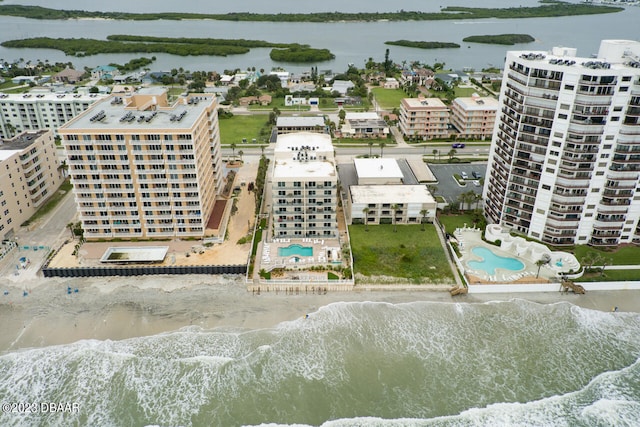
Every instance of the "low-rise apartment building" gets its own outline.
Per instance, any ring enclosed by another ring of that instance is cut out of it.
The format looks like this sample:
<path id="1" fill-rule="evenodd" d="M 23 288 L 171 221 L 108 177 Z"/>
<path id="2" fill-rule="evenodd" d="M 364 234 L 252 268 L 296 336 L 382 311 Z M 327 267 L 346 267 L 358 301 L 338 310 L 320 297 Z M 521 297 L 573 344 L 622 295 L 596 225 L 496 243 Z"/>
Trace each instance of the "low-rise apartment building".
<path id="1" fill-rule="evenodd" d="M 277 118 L 276 123 L 277 133 L 282 134 L 302 132 L 307 132 L 326 133 L 327 131 L 323 116 L 291 116 L 281 117 L 283 116 Z"/>
<path id="2" fill-rule="evenodd" d="M 386 122 L 379 117 L 377 113 L 373 112 L 347 112 L 345 118 L 345 122 L 341 129 L 341 136 L 349 138 L 386 138 L 389 133 L 389 127 Z"/>
<path id="3" fill-rule="evenodd" d="M 272 179 L 272 214 L 274 237 L 285 237 L 302 238 L 319 236 L 333 238 L 338 238 L 337 212 L 338 200 L 338 178 L 330 135 L 305 132 L 279 135 L 274 152 L 274 165 Z"/>
<path id="4" fill-rule="evenodd" d="M 452 103 L 451 110 L 451 123 L 459 133 L 458 137 L 468 139 L 481 139 L 490 138 L 492 135 L 499 103 L 495 98 L 489 97 L 484 97 L 475 96 L 467 97 L 455 98 Z"/>
<path id="5" fill-rule="evenodd" d="M 173 105 L 168 102 L 166 90 L 150 88 L 126 97 L 114 96 L 99 102 L 59 129 L 67 154 L 69 170 L 86 239 L 117 238 L 143 238 L 204 237 L 215 199 L 222 186 L 222 172 L 216 99 L 212 96 L 194 95 L 179 98 Z"/>
<path id="6" fill-rule="evenodd" d="M 400 130 L 405 137 L 412 139 L 419 139 L 426 140 L 447 138 L 450 134 L 449 130 L 450 112 L 448 107 L 438 98 L 406 98 L 401 101 L 399 124 Z"/>
<path id="7" fill-rule="evenodd" d="M 9 236 L 36 212 L 51 195 L 55 194 L 63 179 L 57 155 L 52 131 L 48 130 L 33 132 L 25 132 L 11 139 L 0 140 L 0 236 L 3 240 Z"/>

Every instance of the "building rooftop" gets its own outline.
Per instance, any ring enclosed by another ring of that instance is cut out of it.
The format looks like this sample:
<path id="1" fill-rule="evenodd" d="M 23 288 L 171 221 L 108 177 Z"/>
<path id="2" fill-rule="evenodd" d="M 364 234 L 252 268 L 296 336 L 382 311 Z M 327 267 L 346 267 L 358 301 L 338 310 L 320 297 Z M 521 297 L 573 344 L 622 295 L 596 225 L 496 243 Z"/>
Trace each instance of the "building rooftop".
<path id="1" fill-rule="evenodd" d="M 18 135 L 11 139 L 0 139 L 0 157 L 4 154 L 7 158 L 15 152 L 21 151 L 33 144 L 36 140 L 38 138 L 49 131 L 47 130 L 39 130 L 41 131 L 27 132 L 23 132 L 22 134 Z M 12 152 L 8 155 L 7 152 Z"/>
<path id="2" fill-rule="evenodd" d="M 446 109 L 448 107 L 438 98 L 404 98 L 403 100 L 409 107 L 416 108 L 421 108 L 419 107 L 428 108 L 442 108 Z"/>
<path id="3" fill-rule="evenodd" d="M 40 93 L 10 94 L 0 93 L 0 102 L 7 100 L 12 101 L 33 102 L 54 101 L 61 102 L 59 101 L 94 102 L 105 97 L 105 95 L 95 94 L 90 94 L 54 93 Z"/>
<path id="4" fill-rule="evenodd" d="M 169 246 L 143 246 L 139 247 L 109 247 L 101 257 L 100 262 L 107 263 L 147 262 L 159 262 L 163 261 L 168 251 Z"/>
<path id="5" fill-rule="evenodd" d="M 282 160 L 277 160 L 274 166 L 273 179 L 277 180 L 280 178 L 290 178 L 313 179 L 322 180 L 320 179 L 336 177 L 336 170 L 332 161 L 312 161 L 304 162 L 296 160 Z"/>
<path id="6" fill-rule="evenodd" d="M 90 129 L 110 131 L 116 128 L 125 130 L 130 129 L 137 132 L 146 130 L 157 133 L 163 129 L 178 130 L 183 129 L 191 129 L 204 110 L 216 101 L 214 96 L 203 96 L 180 98 L 173 105 L 163 105 L 162 100 L 155 98 L 164 95 L 164 91 L 158 92 L 154 90 L 150 90 L 143 93 L 139 92 L 131 97 L 113 96 L 99 101 L 89 109 L 68 122 L 60 128 L 65 130 Z M 137 95 L 141 95 L 141 99 L 137 99 Z"/>
<path id="7" fill-rule="evenodd" d="M 317 116 L 299 116 L 295 117 L 277 117 L 277 127 L 312 127 L 319 126 L 324 128 L 325 125 L 323 117 Z"/>
<path id="8" fill-rule="evenodd" d="M 333 153 L 333 147 L 330 136 L 326 134 L 315 133 L 311 132 L 297 132 L 287 134 L 279 135 L 273 152 L 277 155 L 284 155 L 288 158 L 291 152 L 299 151 L 301 147 L 311 147 L 311 151 L 327 153 Z"/>
<path id="9" fill-rule="evenodd" d="M 401 179 L 403 178 L 403 174 L 398 164 L 396 159 L 390 158 L 356 158 L 353 160 L 357 175 L 359 179 L 366 178 L 394 178 Z"/>
<path id="10" fill-rule="evenodd" d="M 437 203 L 429 192 L 425 185 L 352 185 L 350 189 L 352 203 L 373 203 L 377 204 L 382 203 Z"/>
<path id="11" fill-rule="evenodd" d="M 462 97 L 458 98 L 454 98 L 454 102 L 458 104 L 468 111 L 477 110 L 497 110 L 499 105 L 499 101 L 492 97 Z"/>

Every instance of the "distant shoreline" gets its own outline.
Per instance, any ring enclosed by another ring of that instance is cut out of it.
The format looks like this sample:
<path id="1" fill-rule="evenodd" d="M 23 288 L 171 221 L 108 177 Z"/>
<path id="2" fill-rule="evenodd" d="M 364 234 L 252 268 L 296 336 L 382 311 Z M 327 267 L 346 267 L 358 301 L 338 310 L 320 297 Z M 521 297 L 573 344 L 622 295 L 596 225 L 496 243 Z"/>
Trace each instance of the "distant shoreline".
<path id="1" fill-rule="evenodd" d="M 353 22 L 410 21 L 459 20 L 496 18 L 501 19 L 511 19 L 572 16 L 623 12 L 624 7 L 586 4 L 582 3 L 576 4 L 557 1 L 550 1 L 535 7 L 489 8 L 474 8 L 453 6 L 442 8 L 440 12 L 401 11 L 397 12 L 362 12 L 354 13 L 332 12 L 262 14 L 246 12 L 219 14 L 210 14 L 175 12 L 141 13 L 108 12 L 77 10 L 62 10 L 33 6 L 11 5 L 0 5 L 0 15 L 45 20 L 93 19 L 110 20 L 216 20 L 246 22 L 307 22 L 320 23 Z"/>

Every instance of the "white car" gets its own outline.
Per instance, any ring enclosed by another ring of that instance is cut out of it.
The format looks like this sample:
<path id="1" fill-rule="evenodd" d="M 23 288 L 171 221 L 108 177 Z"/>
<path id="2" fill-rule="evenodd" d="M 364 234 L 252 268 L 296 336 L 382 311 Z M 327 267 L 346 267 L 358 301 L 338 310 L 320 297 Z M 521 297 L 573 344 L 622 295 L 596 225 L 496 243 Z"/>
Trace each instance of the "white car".
<path id="1" fill-rule="evenodd" d="M 474 180 L 473 183 L 474 186 L 479 187 L 481 186 L 479 185 L 481 185 L 479 180 Z"/>
<path id="2" fill-rule="evenodd" d="M 468 180 L 468 174 L 466 172 L 462 171 L 460 174 L 462 178 L 466 180 L 467 178 Z"/>

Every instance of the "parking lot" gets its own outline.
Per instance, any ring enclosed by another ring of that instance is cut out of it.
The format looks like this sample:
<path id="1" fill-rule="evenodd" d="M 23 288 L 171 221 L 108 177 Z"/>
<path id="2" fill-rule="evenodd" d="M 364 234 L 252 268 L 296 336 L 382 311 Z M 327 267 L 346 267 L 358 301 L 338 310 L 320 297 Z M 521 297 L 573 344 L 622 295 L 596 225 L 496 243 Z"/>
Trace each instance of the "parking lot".
<path id="1" fill-rule="evenodd" d="M 483 185 L 487 167 L 486 163 L 475 163 L 471 164 L 429 164 L 429 167 L 438 181 L 436 185 L 438 189 L 436 194 L 445 198 L 448 203 L 456 201 L 461 193 L 465 193 L 471 190 L 478 194 L 482 194 Z M 464 186 L 459 185 L 455 179 L 454 174 L 462 175 L 466 173 L 468 177 Z M 473 177 L 474 172 L 480 176 L 479 180 Z M 474 181 L 479 181 L 480 186 L 474 185 Z"/>

